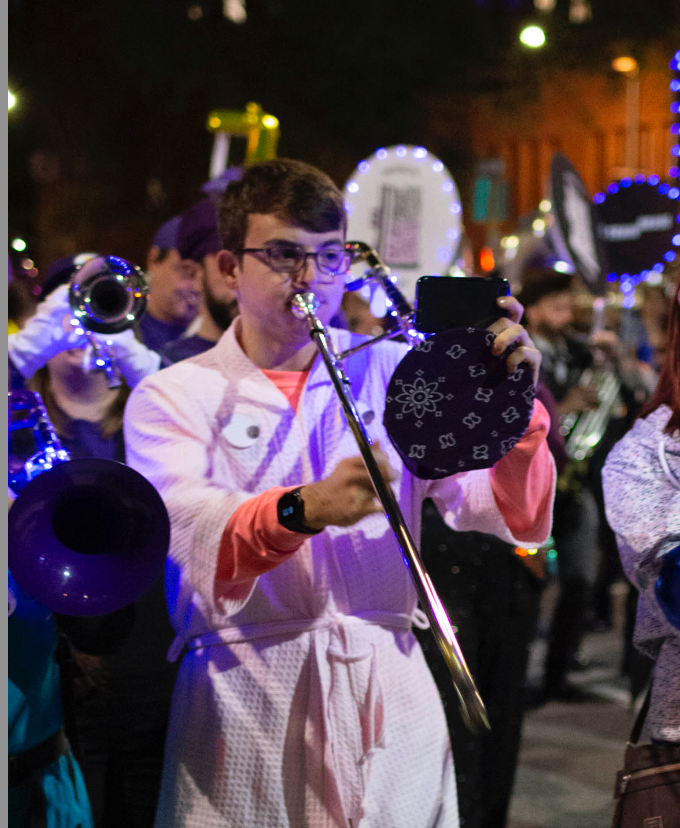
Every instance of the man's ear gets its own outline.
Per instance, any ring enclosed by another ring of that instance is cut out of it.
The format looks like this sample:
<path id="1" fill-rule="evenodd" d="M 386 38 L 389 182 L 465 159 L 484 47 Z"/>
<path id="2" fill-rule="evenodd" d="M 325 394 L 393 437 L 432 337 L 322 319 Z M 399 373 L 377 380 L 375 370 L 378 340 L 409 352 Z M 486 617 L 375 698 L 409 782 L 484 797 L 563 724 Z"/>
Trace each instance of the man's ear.
<path id="1" fill-rule="evenodd" d="M 147 271 L 157 262 L 160 249 L 157 245 L 151 245 L 147 253 Z"/>
<path id="2" fill-rule="evenodd" d="M 237 256 L 229 250 L 223 249 L 217 255 L 217 262 L 220 272 L 223 276 L 228 287 L 234 290 L 238 289 L 239 260 Z"/>

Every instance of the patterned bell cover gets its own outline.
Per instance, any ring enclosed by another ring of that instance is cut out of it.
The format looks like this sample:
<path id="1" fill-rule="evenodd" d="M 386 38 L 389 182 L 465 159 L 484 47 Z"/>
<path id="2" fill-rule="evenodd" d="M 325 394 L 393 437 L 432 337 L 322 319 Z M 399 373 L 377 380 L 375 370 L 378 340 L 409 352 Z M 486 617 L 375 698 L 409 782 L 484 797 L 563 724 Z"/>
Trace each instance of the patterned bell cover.
<path id="1" fill-rule="evenodd" d="M 397 367 L 388 386 L 383 422 L 389 436 L 407 468 L 416 476 L 423 479 L 437 479 L 465 471 L 490 467 L 509 451 L 521 437 L 529 425 L 535 394 L 530 366 L 523 364 L 511 375 L 507 370 L 507 352 L 499 357 L 491 353 L 495 335 L 487 330 L 474 328 L 456 328 L 437 333 L 411 349 Z"/>

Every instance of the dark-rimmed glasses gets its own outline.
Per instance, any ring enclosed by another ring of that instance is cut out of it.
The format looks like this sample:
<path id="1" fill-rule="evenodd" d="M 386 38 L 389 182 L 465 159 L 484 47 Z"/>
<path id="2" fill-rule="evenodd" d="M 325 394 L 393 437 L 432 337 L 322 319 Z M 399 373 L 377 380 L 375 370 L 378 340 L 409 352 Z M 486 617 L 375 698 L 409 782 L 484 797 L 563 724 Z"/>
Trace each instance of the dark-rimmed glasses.
<path id="1" fill-rule="evenodd" d="M 333 277 L 344 274 L 348 271 L 351 260 L 350 254 L 344 245 L 331 245 L 314 252 L 309 252 L 301 245 L 291 242 L 273 242 L 260 248 L 246 248 L 236 252 L 240 254 L 251 254 L 275 272 L 285 274 L 293 274 L 299 272 L 305 265 L 308 258 L 312 257 L 320 274 Z"/>

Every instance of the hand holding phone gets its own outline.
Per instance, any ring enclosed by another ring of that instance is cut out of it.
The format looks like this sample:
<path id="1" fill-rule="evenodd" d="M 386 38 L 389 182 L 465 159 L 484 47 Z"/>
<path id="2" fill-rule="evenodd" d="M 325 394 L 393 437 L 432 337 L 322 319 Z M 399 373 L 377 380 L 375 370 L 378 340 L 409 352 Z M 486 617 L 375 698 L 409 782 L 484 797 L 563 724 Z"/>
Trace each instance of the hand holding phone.
<path id="1" fill-rule="evenodd" d="M 487 328 L 496 320 L 508 314 L 499 307 L 496 300 L 501 296 L 510 295 L 510 287 L 507 280 L 495 277 L 469 277 L 431 276 L 427 275 L 419 278 L 416 285 L 416 295 L 414 324 L 416 329 L 422 333 L 433 333 L 454 328 Z"/>

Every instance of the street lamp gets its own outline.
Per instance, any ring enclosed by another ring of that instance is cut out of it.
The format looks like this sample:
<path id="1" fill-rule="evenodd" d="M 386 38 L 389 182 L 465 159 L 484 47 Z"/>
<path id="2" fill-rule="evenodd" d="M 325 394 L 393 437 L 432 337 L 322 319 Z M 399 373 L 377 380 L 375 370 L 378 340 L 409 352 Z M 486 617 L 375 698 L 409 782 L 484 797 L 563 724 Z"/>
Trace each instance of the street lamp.
<path id="1" fill-rule="evenodd" d="M 545 34 L 542 28 L 536 25 L 529 25 L 524 28 L 519 35 L 519 39 L 522 44 L 530 48 L 541 48 L 545 43 Z"/>
<path id="2" fill-rule="evenodd" d="M 625 174 L 629 176 L 633 175 L 637 172 L 639 157 L 639 108 L 640 102 L 639 69 L 637 61 L 629 55 L 621 55 L 613 60 L 611 65 L 613 70 L 624 75 L 626 82 L 626 137 L 625 160 Z"/>

